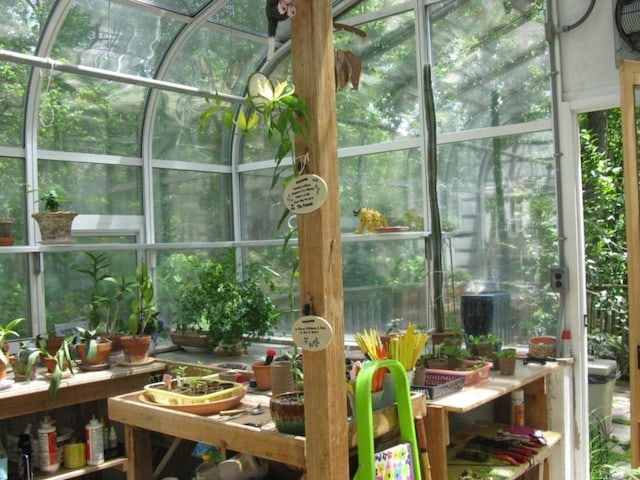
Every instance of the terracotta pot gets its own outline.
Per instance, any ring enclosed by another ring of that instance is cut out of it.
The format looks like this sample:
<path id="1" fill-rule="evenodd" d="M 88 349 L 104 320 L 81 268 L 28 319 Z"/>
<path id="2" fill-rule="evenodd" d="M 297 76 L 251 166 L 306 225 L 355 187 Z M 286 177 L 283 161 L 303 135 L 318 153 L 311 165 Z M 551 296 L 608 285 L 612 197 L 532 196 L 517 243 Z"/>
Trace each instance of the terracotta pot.
<path id="1" fill-rule="evenodd" d="M 270 413 L 277 430 L 281 432 L 301 436 L 305 436 L 304 411 L 304 394 L 301 392 L 286 392 L 271 397 L 270 404 Z"/>
<path id="2" fill-rule="evenodd" d="M 139 336 L 140 337 L 132 336 L 122 336 L 120 339 L 120 343 L 125 356 L 126 361 L 130 363 L 142 363 L 147 361 L 148 357 L 148 352 L 153 338 L 149 335 Z"/>
<path id="3" fill-rule="evenodd" d="M 112 344 L 111 350 L 112 354 L 114 352 L 119 352 L 123 350 L 121 340 L 125 335 L 121 334 L 114 334 L 112 335 L 104 335 L 104 337 L 110 340 Z"/>
<path id="4" fill-rule="evenodd" d="M 26 364 L 21 364 L 17 356 L 15 355 L 10 355 L 9 360 L 12 367 L 15 382 L 16 381 L 21 381 L 26 380 Z M 36 375 L 36 370 L 35 366 L 32 368 L 29 380 L 35 379 Z"/>
<path id="5" fill-rule="evenodd" d="M 60 348 L 66 336 L 54 336 L 48 338 L 45 340 L 46 344 L 46 349 L 51 355 L 55 355 L 55 354 Z"/>
<path id="6" fill-rule="evenodd" d="M 86 351 L 86 346 L 84 342 L 78 343 L 76 347 L 79 356 L 81 360 L 84 365 L 103 365 L 108 363 L 112 345 L 110 341 L 105 339 L 100 342 L 97 346 L 97 354 L 93 359 L 89 360 L 86 356 L 85 349 Z"/>
<path id="7" fill-rule="evenodd" d="M 56 358 L 46 357 L 43 360 L 43 361 L 48 373 L 53 373 L 56 367 L 57 363 Z M 66 360 L 63 364 L 63 371 L 66 371 L 68 368 L 68 364 Z"/>
<path id="8" fill-rule="evenodd" d="M 7 375 L 8 367 L 4 362 L 0 361 L 0 380 L 6 378 Z"/>
<path id="9" fill-rule="evenodd" d="M 263 363 L 255 363 L 251 366 L 254 373 L 254 377 L 256 381 L 257 387 L 260 390 L 271 390 L 271 365 L 266 365 Z"/>
<path id="10" fill-rule="evenodd" d="M 39 226 L 42 240 L 42 243 L 69 243 L 71 239 L 71 228 L 74 218 L 78 215 L 76 212 L 64 211 L 56 212 L 41 212 L 32 214 L 32 216 L 37 222 Z"/>

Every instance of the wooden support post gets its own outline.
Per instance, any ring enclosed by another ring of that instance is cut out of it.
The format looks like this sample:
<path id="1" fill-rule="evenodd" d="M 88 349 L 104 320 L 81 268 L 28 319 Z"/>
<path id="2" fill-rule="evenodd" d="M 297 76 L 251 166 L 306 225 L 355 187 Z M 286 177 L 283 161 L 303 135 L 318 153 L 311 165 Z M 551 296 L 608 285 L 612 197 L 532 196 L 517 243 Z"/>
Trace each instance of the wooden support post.
<path id="1" fill-rule="evenodd" d="M 151 435 L 151 431 L 124 425 L 124 435 L 126 452 L 129 459 L 129 463 L 127 471 L 127 480 L 148 480 L 153 478 L 152 468 Z"/>
<path id="2" fill-rule="evenodd" d="M 302 304 L 313 302 L 314 314 L 325 318 L 333 326 L 334 337 L 326 349 L 315 352 L 304 351 L 304 356 L 307 470 L 306 475 L 307 480 L 349 479 L 348 452 L 347 406 L 345 384 L 342 262 L 338 177 L 332 5 L 330 0 L 296 0 L 297 13 L 292 19 L 292 50 L 293 80 L 298 94 L 307 102 L 311 116 L 310 139 L 296 138 L 296 156 L 310 154 L 304 173 L 318 174 L 328 184 L 328 195 L 324 204 L 315 212 L 298 215 L 300 269 L 300 291 Z"/>

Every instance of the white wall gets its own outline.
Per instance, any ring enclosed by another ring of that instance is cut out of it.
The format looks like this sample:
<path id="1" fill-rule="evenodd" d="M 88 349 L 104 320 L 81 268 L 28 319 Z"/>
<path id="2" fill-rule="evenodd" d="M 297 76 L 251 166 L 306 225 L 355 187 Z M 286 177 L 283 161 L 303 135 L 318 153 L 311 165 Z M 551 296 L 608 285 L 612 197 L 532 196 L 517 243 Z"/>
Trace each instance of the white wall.
<path id="1" fill-rule="evenodd" d="M 561 100 L 588 110 L 594 107 L 603 107 L 617 105 L 618 91 L 618 73 L 616 48 L 626 59 L 633 55 L 625 45 L 621 45 L 614 23 L 615 0 L 596 0 L 592 14 L 579 26 L 572 30 L 558 34 L 560 53 L 559 65 L 561 74 Z M 557 0 L 556 30 L 560 30 L 578 21 L 588 9 L 591 0 Z M 636 58 L 640 58 L 636 53 Z"/>

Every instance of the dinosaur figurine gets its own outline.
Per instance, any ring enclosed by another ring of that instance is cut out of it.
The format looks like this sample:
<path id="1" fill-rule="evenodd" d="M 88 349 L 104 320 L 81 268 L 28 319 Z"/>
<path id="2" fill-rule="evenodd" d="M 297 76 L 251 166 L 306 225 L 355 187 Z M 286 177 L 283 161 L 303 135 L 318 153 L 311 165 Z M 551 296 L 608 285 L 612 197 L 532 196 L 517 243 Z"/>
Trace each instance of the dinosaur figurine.
<path id="1" fill-rule="evenodd" d="M 375 232 L 377 228 L 387 226 L 387 221 L 384 215 L 372 208 L 367 207 L 363 207 L 357 210 L 354 210 L 353 214 L 361 219 L 358 227 L 354 233 L 356 234 L 371 233 Z"/>

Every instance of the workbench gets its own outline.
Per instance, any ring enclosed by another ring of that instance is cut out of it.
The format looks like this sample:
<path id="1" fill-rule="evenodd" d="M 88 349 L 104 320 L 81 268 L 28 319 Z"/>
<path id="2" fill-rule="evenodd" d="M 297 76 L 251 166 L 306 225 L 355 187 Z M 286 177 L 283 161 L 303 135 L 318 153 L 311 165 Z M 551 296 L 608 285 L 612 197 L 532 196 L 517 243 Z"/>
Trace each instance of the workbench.
<path id="1" fill-rule="evenodd" d="M 548 362 L 544 365 L 532 363 L 524 365 L 522 360 L 518 360 L 515 373 L 511 376 L 503 376 L 497 371 L 492 371 L 487 381 L 464 388 L 458 392 L 433 400 L 427 400 L 426 429 L 432 475 L 432 479 L 457 479 L 464 468 L 460 464 L 451 466 L 452 449 L 448 445 L 459 443 L 460 438 L 455 438 L 458 433 L 450 431 L 450 415 L 467 413 L 491 403 L 495 422 L 508 425 L 510 421 L 510 393 L 523 388 L 525 399 L 525 424 L 545 432 L 549 444 L 541 450 L 530 466 L 511 467 L 495 463 L 497 473 L 492 473 L 497 479 L 515 479 L 533 468 L 541 468 L 543 472 L 542 478 L 549 473 L 544 466 L 552 452 L 553 447 L 560 441 L 560 433 L 548 432 L 549 424 L 549 415 L 546 382 L 548 376 L 560 366 L 556 363 Z M 480 427 L 471 426 L 459 435 L 467 435 L 471 429 Z M 478 465 L 477 470 L 486 470 L 486 465 Z M 468 467 L 473 467 L 473 463 L 468 463 Z"/>
<path id="2" fill-rule="evenodd" d="M 264 409 L 264 413 L 260 415 L 247 414 L 232 418 L 218 415 L 203 416 L 172 410 L 141 401 L 142 390 L 110 398 L 108 404 L 110 419 L 122 423 L 125 431 L 125 443 L 129 466 L 127 473 L 127 480 L 147 480 L 154 478 L 151 457 L 151 433 L 156 432 L 177 438 L 200 442 L 220 448 L 224 456 L 227 450 L 246 453 L 259 458 L 285 464 L 304 471 L 306 464 L 306 450 L 304 437 L 277 432 L 268 412 L 269 397 L 263 394 L 247 393 L 238 409 L 255 407 L 260 404 Z M 397 409 L 395 405 L 374 411 L 375 438 L 377 438 L 395 430 L 398 426 Z M 415 417 L 424 416 L 426 411 L 425 397 L 422 393 L 412 395 L 412 408 Z M 357 444 L 355 422 L 349 420 L 349 446 L 354 449 Z"/>

